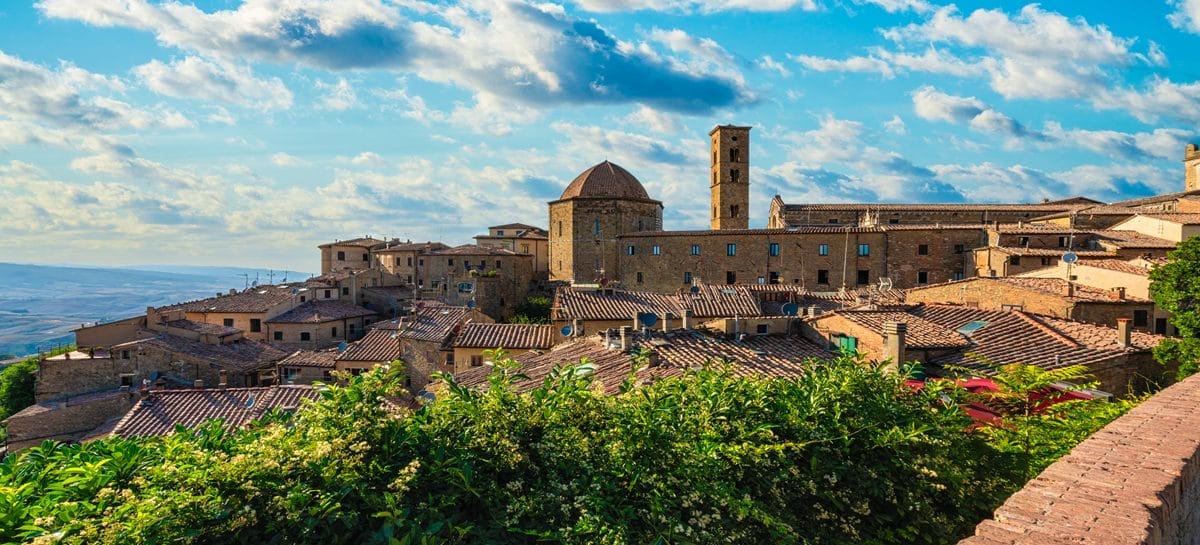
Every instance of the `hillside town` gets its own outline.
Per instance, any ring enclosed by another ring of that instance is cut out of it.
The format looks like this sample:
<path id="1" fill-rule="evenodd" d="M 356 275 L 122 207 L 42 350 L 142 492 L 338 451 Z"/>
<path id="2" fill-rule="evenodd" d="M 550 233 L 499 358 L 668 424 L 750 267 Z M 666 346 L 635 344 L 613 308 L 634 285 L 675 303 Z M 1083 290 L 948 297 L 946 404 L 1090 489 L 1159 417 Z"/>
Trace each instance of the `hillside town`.
<path id="1" fill-rule="evenodd" d="M 545 227 L 515 223 L 489 226 L 469 244 L 357 237 L 319 245 L 320 274 L 306 280 L 216 293 L 212 297 L 146 309 L 146 313 L 75 329 L 75 350 L 38 361 L 36 404 L 4 420 L 10 454 L 47 441 L 85 442 L 100 438 L 163 435 L 216 417 L 237 428 L 273 410 L 295 410 L 303 400 L 318 397 L 316 384 L 335 382 L 381 365 L 402 365 L 409 395 L 388 400 L 398 407 L 415 407 L 436 397 L 444 375 L 467 387 L 485 387 L 498 348 L 517 361 L 524 376 L 517 389 L 532 389 L 556 368 L 583 360 L 606 392 L 615 393 L 627 376 L 646 384 L 715 362 L 731 362 L 737 374 L 788 377 L 847 351 L 892 365 L 918 364 L 928 378 L 969 370 L 985 378 L 996 363 L 1020 362 L 1049 370 L 1083 364 L 1099 384 L 1093 395 L 1123 397 L 1145 391 L 1174 373 L 1153 359 L 1152 348 L 1177 332 L 1149 295 L 1149 271 L 1166 262 L 1168 252 L 1200 230 L 1200 148 L 1186 145 L 1182 192 L 1110 203 L 1083 197 L 1031 203 L 963 204 L 797 203 L 774 196 L 766 213 L 766 228 L 750 228 L 751 127 L 719 125 L 710 132 L 711 172 L 711 201 L 710 230 L 671 231 L 663 226 L 663 207 L 630 171 L 606 160 L 581 172 L 548 207 Z M 528 316 L 530 302 L 546 301 L 542 316 Z"/>

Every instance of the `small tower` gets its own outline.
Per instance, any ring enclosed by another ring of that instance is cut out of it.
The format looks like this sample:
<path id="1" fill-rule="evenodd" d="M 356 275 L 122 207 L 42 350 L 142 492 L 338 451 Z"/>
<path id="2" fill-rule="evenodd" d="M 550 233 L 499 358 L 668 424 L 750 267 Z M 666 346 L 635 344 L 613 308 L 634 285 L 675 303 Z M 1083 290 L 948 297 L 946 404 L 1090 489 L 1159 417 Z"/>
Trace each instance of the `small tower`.
<path id="1" fill-rule="evenodd" d="M 751 127 L 720 125 L 710 131 L 712 157 L 711 170 L 711 200 L 712 212 L 710 225 L 712 230 L 737 229 L 748 229 L 749 201 L 749 162 L 750 148 L 749 135 Z"/>
<path id="2" fill-rule="evenodd" d="M 1186 147 L 1184 160 L 1185 172 L 1185 191 L 1200 190 L 1200 147 L 1193 143 L 1189 143 Z"/>

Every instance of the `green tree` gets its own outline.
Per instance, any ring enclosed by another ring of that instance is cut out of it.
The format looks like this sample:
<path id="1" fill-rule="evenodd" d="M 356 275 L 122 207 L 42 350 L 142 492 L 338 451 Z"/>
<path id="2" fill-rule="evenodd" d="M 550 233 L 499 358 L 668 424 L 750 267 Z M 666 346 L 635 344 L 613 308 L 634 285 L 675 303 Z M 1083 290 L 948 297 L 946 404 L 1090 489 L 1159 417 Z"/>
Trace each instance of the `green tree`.
<path id="1" fill-rule="evenodd" d="M 509 321 L 510 323 L 525 324 L 547 324 L 551 323 L 550 314 L 551 302 L 550 298 L 543 296 L 531 296 L 524 302 L 519 305 L 515 308 L 514 315 Z"/>
<path id="2" fill-rule="evenodd" d="M 1179 337 L 1164 340 L 1154 351 L 1156 359 L 1165 365 L 1179 364 L 1178 378 L 1186 377 L 1200 370 L 1200 304 L 1200 237 L 1194 236 L 1183 242 L 1168 254 L 1169 262 L 1150 271 L 1150 293 L 1157 306 L 1172 314 L 1171 322 L 1178 329 Z"/>

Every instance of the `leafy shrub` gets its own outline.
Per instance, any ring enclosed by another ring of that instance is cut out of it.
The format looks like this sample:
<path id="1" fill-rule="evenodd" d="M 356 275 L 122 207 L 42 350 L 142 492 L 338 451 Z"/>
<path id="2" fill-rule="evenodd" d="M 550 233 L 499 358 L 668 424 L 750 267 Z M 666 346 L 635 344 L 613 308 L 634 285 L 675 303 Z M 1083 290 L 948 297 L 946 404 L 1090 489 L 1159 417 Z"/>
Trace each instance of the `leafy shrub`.
<path id="1" fill-rule="evenodd" d="M 579 367 L 562 368 L 529 394 L 512 391 L 513 363 L 500 357 L 485 391 L 467 390 L 450 381 L 439 400 L 412 414 L 388 413 L 379 400 L 398 391 L 397 365 L 351 378 L 345 387 L 332 386 L 290 419 L 280 417 L 232 434 L 215 424 L 141 441 L 113 439 L 71 447 L 48 443 L 0 463 L 0 541 L 58 538 L 64 543 L 711 543 L 951 543 L 966 535 L 1020 484 L 1021 454 L 993 449 L 980 434 L 966 432 L 970 421 L 958 407 L 941 403 L 937 386 L 913 393 L 899 378 L 849 356 L 830 363 L 813 363 L 809 372 L 795 379 L 739 378 L 723 363 L 606 397 Z"/>

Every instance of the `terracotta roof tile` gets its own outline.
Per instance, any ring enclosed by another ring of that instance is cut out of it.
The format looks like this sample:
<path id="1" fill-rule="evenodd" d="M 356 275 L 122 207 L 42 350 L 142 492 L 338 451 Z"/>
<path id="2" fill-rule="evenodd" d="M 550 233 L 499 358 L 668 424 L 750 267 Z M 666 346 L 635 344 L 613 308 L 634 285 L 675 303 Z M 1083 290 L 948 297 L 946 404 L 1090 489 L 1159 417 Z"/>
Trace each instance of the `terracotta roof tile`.
<path id="1" fill-rule="evenodd" d="M 680 308 L 676 303 L 675 296 L 649 292 L 617 290 L 605 291 L 590 289 L 569 287 L 557 289 L 555 304 L 555 320 L 616 320 L 631 319 L 641 313 L 653 312 L 660 317 L 665 311 L 679 316 Z"/>
<path id="2" fill-rule="evenodd" d="M 222 419 L 227 430 L 238 429 L 253 421 L 262 418 L 270 409 L 296 410 L 305 399 L 316 400 L 319 396 L 319 390 L 309 386 L 288 386 L 251 388 L 153 391 L 136 404 L 114 427 L 113 434 L 125 438 L 167 435 L 174 432 L 177 424 L 190 429 L 212 419 Z"/>
<path id="3" fill-rule="evenodd" d="M 1163 337 L 1137 332 L 1133 333 L 1133 346 L 1126 348 L 1118 345 L 1116 328 L 1028 314 L 1020 311 L 994 311 L 960 306 L 931 304 L 918 306 L 908 310 L 911 314 L 950 329 L 957 329 L 971 322 L 982 322 L 983 326 L 965 335 L 973 344 L 967 349 L 934 359 L 933 363 L 958 365 L 987 371 L 980 364 L 978 358 L 982 357 L 997 364 L 1023 363 L 1049 369 L 1078 364 L 1089 366 L 1119 357 L 1131 352 L 1143 352 L 1155 345 Z"/>
<path id="4" fill-rule="evenodd" d="M 591 167 L 580 174 L 566 187 L 559 200 L 582 197 L 595 197 L 642 200 L 651 200 L 644 187 L 639 180 L 625 169 L 606 160 L 601 163 Z"/>
<path id="5" fill-rule="evenodd" d="M 435 251 L 450 248 L 446 244 L 439 242 L 413 243 L 409 242 L 403 243 L 395 242 L 391 242 L 378 245 L 372 248 L 372 253 L 409 252 Z"/>
<path id="6" fill-rule="evenodd" d="M 385 243 L 385 241 L 372 238 L 373 237 L 363 237 L 359 238 L 338 241 L 322 244 L 317 247 L 324 248 L 336 246 L 355 246 L 368 248 L 377 244 Z"/>
<path id="7" fill-rule="evenodd" d="M 319 323 L 354 318 L 358 318 L 377 315 L 375 312 L 341 300 L 314 300 L 303 303 L 284 313 L 267 320 L 268 323 Z"/>
<path id="8" fill-rule="evenodd" d="M 400 337 L 413 340 L 436 342 L 446 342 L 458 327 L 469 320 L 473 314 L 471 310 L 465 307 L 441 306 L 434 306 L 421 309 L 416 315 L 404 318 L 398 333 Z"/>
<path id="9" fill-rule="evenodd" d="M 559 335 L 557 327 L 551 325 L 529 324 L 498 324 L 468 323 L 463 326 L 454 343 L 454 347 L 473 348 L 496 348 L 500 347 L 510 350 L 547 349 L 554 345 Z"/>
<path id="10" fill-rule="evenodd" d="M 503 256 L 526 255 L 517 253 L 503 248 L 467 244 L 463 245 L 431 252 L 430 255 L 438 255 L 436 256 L 451 255 L 482 256 Z"/>
<path id="11" fill-rule="evenodd" d="M 335 361 L 339 353 L 337 348 L 331 348 L 322 350 L 299 350 L 278 362 L 277 366 L 331 368 L 335 367 Z"/>
<path id="12" fill-rule="evenodd" d="M 168 327 L 223 337 L 232 335 L 243 332 L 239 329 L 217 324 L 212 324 L 183 319 L 168 321 L 163 324 Z"/>
<path id="13" fill-rule="evenodd" d="M 1139 215 L 1170 222 L 1185 225 L 1195 225 L 1200 224 L 1200 213 L 1148 213 Z"/>
<path id="14" fill-rule="evenodd" d="M 400 358 L 400 344 L 396 332 L 383 329 L 374 329 L 368 331 L 364 337 L 348 345 L 345 351 L 334 358 L 338 361 L 358 361 L 389 362 Z"/>
<path id="15" fill-rule="evenodd" d="M 830 314 L 839 316 L 868 329 L 882 336 L 884 335 L 884 324 L 888 322 L 902 322 L 907 324 L 906 345 L 918 349 L 947 348 L 963 348 L 971 345 L 968 339 L 961 333 L 924 319 L 902 310 L 841 310 Z"/>
<path id="16" fill-rule="evenodd" d="M 762 310 L 756 298 L 745 285 L 716 285 L 706 284 L 697 286 L 700 290 L 696 293 L 691 293 L 690 289 L 681 289 L 676 292 L 674 304 L 680 309 L 691 309 L 695 318 L 746 316 L 762 316 Z"/>
<path id="17" fill-rule="evenodd" d="M 1077 267 L 1091 267 L 1098 268 L 1140 276 L 1148 276 L 1150 268 L 1146 266 L 1139 265 L 1128 261 L 1124 261 L 1116 259 L 1106 259 L 1102 260 L 1084 260 L 1076 264 Z"/>
<path id="18" fill-rule="evenodd" d="M 1011 277 L 997 277 L 995 278 L 987 278 L 969 279 L 965 281 L 976 280 L 998 282 L 1051 294 L 1064 296 L 1068 281 L 1059 278 Z M 1080 284 L 1074 282 L 1074 295 L 1068 300 L 1092 302 L 1117 302 L 1111 296 L 1111 291 Z M 1148 300 L 1126 295 L 1122 301 L 1148 304 Z"/>
<path id="19" fill-rule="evenodd" d="M 549 351 L 523 353 L 514 357 L 521 365 L 521 372 L 530 378 L 515 384 L 517 391 L 528 391 L 541 385 L 545 377 L 557 366 L 577 364 L 585 357 L 593 367 L 593 375 L 609 394 L 615 394 L 632 369 L 631 352 L 645 347 L 656 354 L 657 364 L 640 369 L 635 377 L 639 381 L 651 381 L 666 377 L 679 376 L 689 369 L 701 366 L 707 362 L 728 359 L 736 363 L 734 372 L 741 376 L 793 377 L 802 373 L 809 358 L 828 359 L 834 355 L 808 340 L 797 336 L 760 336 L 737 342 L 697 330 L 677 330 L 668 334 L 654 333 L 649 340 L 633 334 L 629 351 L 607 348 L 601 336 L 591 336 L 559 345 Z M 465 386 L 477 387 L 486 385 L 490 367 L 478 367 L 457 374 L 456 379 Z"/>
<path id="20" fill-rule="evenodd" d="M 290 303 L 299 298 L 291 291 L 305 288 L 293 285 L 263 285 L 232 294 L 191 301 L 163 307 L 158 310 L 182 310 L 186 312 L 245 313 L 262 313 Z"/>
<path id="21" fill-rule="evenodd" d="M 153 346 L 163 350 L 204 360 L 223 368 L 244 372 L 249 372 L 273 366 L 290 354 L 269 343 L 248 339 L 243 339 L 228 343 L 218 344 L 209 344 L 167 334 L 160 334 L 154 337 L 115 345 L 113 349 L 118 349 L 143 345 Z"/>

